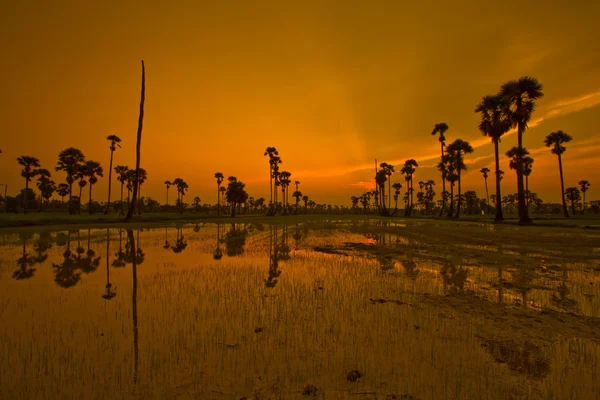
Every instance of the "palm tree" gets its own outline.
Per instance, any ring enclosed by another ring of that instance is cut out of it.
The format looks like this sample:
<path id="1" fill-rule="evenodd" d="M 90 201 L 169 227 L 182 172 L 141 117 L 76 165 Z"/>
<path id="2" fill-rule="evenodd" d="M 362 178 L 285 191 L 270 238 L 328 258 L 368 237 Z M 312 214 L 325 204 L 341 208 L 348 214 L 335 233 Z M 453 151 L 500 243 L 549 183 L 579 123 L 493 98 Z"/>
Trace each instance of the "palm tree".
<path id="1" fill-rule="evenodd" d="M 418 167 L 418 163 L 414 159 L 410 159 L 405 161 L 403 168 L 402 168 L 400 173 L 405 174 L 405 179 L 407 183 L 407 194 L 410 194 L 410 199 L 409 204 L 405 213 L 406 216 L 412 215 L 413 203 L 413 194 L 414 190 L 413 185 L 413 177 L 416 170 L 415 167 Z"/>
<path id="2" fill-rule="evenodd" d="M 108 214 L 109 209 L 110 207 L 111 185 L 112 180 L 111 175 L 112 177 L 112 172 L 113 154 L 117 146 L 120 148 L 121 139 L 117 136 L 113 134 L 106 137 L 109 142 L 110 140 L 110 162 L 109 167 L 108 190 L 108 197 L 107 204 L 105 209 L 104 214 Z"/>
<path id="3" fill-rule="evenodd" d="M 145 92 L 145 69 L 144 62 L 142 59 L 142 81 L 141 92 L 140 109 L 139 114 L 137 135 L 136 152 L 136 166 L 135 171 L 138 175 L 140 171 L 141 145 L 143 122 L 144 110 Z M 127 214 L 125 218 L 126 222 L 130 220 L 133 216 L 135 205 L 136 198 L 138 191 L 138 186 L 139 178 L 137 178 L 133 190 L 133 195 L 131 199 L 131 203 Z"/>
<path id="4" fill-rule="evenodd" d="M 280 174 L 280 184 L 282 188 L 282 197 L 283 215 L 287 215 L 287 192 L 288 194 L 287 187 L 288 189 L 290 182 L 291 184 L 290 176 L 291 178 L 291 173 L 287 171 L 281 171 Z"/>
<path id="5" fill-rule="evenodd" d="M 439 139 L 441 150 L 441 161 L 443 165 L 442 159 L 444 155 L 444 148 L 446 139 L 444 135 L 447 130 L 449 129 L 448 125 L 444 122 L 441 123 L 435 124 L 434 128 L 431 134 L 435 135 L 439 133 Z M 445 184 L 446 178 L 446 173 L 445 169 L 441 169 L 442 177 L 443 193 L 446 192 L 446 188 Z M 442 204 L 439 216 L 442 216 L 445 206 L 445 198 L 446 197 L 442 196 Z"/>
<path id="6" fill-rule="evenodd" d="M 168 180 L 167 179 L 164 183 L 166 187 L 166 204 L 168 207 L 168 193 L 169 189 L 172 184 L 173 183 Z"/>
<path id="7" fill-rule="evenodd" d="M 98 176 L 103 177 L 103 169 L 98 162 L 89 160 L 84 164 L 84 171 L 88 178 L 90 187 L 89 192 L 88 213 L 92 215 L 92 188 L 94 184 L 98 182 Z"/>
<path id="8" fill-rule="evenodd" d="M 454 189 L 455 183 L 458 179 L 458 176 L 456 172 L 456 165 L 455 154 L 448 151 L 448 148 L 446 148 L 446 153 L 442 159 L 442 162 L 446 164 L 446 169 L 447 171 L 446 178 L 450 184 L 450 190 L 449 199 L 450 203 L 447 215 L 447 217 L 452 217 L 454 212 Z"/>
<path id="9" fill-rule="evenodd" d="M 307 212 L 307 206 L 309 199 L 309 197 L 305 195 L 302 198 L 304 205 L 304 214 L 308 213 Z"/>
<path id="10" fill-rule="evenodd" d="M 218 172 L 214 174 L 214 176 L 217 180 L 217 185 L 218 189 L 217 194 L 217 214 L 219 217 L 220 213 L 220 204 L 219 197 L 221 185 L 224 179 L 224 175 L 220 172 Z"/>
<path id="11" fill-rule="evenodd" d="M 222 186 L 221 188 L 220 186 L 221 202 L 224 203 L 225 203 L 225 198 L 226 188 Z"/>
<path id="12" fill-rule="evenodd" d="M 581 186 L 580 187 L 581 192 L 583 195 L 583 201 L 582 210 L 582 214 L 585 214 L 586 200 L 586 193 L 589 188 L 592 185 L 586 180 L 582 180 L 577 183 Z"/>
<path id="13" fill-rule="evenodd" d="M 298 207 L 300 200 L 301 199 L 303 195 L 301 194 L 303 193 L 298 190 L 295 190 L 292 195 L 295 199 L 295 210 L 294 215 L 297 215 L 298 213 Z"/>
<path id="14" fill-rule="evenodd" d="M 510 106 L 504 110 L 512 122 L 512 127 L 517 127 L 518 143 L 518 148 L 523 149 L 522 137 L 532 116 L 535 106 L 535 100 L 540 99 L 543 95 L 543 86 L 537 79 L 525 76 L 516 81 L 509 81 L 502 85 L 500 94 Z M 529 218 L 525 200 L 525 195 L 522 160 L 518 160 L 519 165 L 517 169 L 519 224 L 530 224 L 534 222 Z"/>
<path id="15" fill-rule="evenodd" d="M 187 189 L 189 189 L 188 185 L 184 180 L 180 178 L 176 178 L 171 183 L 177 187 L 178 195 L 178 200 L 180 207 L 180 213 L 183 214 L 184 208 L 183 198 Z"/>
<path id="16" fill-rule="evenodd" d="M 402 184 L 398 182 L 397 182 L 392 185 L 392 186 L 395 190 L 394 194 L 395 206 L 394 210 L 392 214 L 393 215 L 397 212 L 398 208 L 398 199 L 400 195 L 400 189 L 402 188 Z"/>
<path id="17" fill-rule="evenodd" d="M 36 170 L 38 178 L 36 184 L 36 185 L 40 191 L 40 201 L 38 209 L 38 212 L 41 212 L 43 203 L 44 193 L 49 191 L 48 187 L 52 181 L 53 185 L 55 183 L 48 178 L 52 177 L 49 170 L 42 168 Z M 50 195 L 54 190 L 50 191 Z"/>
<path id="18" fill-rule="evenodd" d="M 489 168 L 485 167 L 480 170 L 481 174 L 482 173 L 484 179 L 486 194 L 487 204 L 488 208 L 490 204 L 489 195 L 487 181 L 489 171 L 490 172 Z M 487 213 L 487 208 L 486 210 L 486 215 Z"/>
<path id="19" fill-rule="evenodd" d="M 456 218 L 460 218 L 461 202 L 461 171 L 466 170 L 466 166 L 464 162 L 464 155 L 472 153 L 474 150 L 470 143 L 461 139 L 458 139 L 453 142 L 447 147 L 447 151 L 454 154 L 455 157 L 456 167 L 458 178 L 458 200 Z"/>
<path id="20" fill-rule="evenodd" d="M 117 180 L 121 183 L 120 198 L 120 211 L 119 215 L 123 215 L 124 214 L 123 207 L 123 192 L 124 186 L 128 179 L 129 171 L 128 167 L 119 165 L 114 168 L 114 169 L 117 175 L 118 173 Z"/>
<path id="21" fill-rule="evenodd" d="M 381 163 L 380 166 L 385 172 L 388 182 L 388 210 L 391 209 L 391 177 L 395 170 L 393 165 L 385 163 Z"/>
<path id="22" fill-rule="evenodd" d="M 80 166 L 75 176 L 75 179 L 78 179 L 79 192 L 78 207 L 78 214 L 81 214 L 81 202 L 83 186 L 84 188 L 87 184 L 87 181 L 84 179 L 88 176 L 87 174 L 86 165 L 85 163 L 81 166 Z"/>
<path id="23" fill-rule="evenodd" d="M 29 182 L 38 174 L 38 170 L 36 168 L 41 167 L 38 159 L 34 157 L 28 156 L 22 156 L 16 159 L 19 165 L 24 166 L 21 172 L 21 176 L 25 179 L 26 183 L 24 197 L 24 213 L 27 214 L 27 203 L 28 197 L 27 195 Z"/>
<path id="24" fill-rule="evenodd" d="M 552 147 L 551 153 L 558 155 L 560 177 L 561 185 L 561 196 L 563 208 L 564 215 L 567 219 L 569 216 L 565 199 L 565 194 L 563 174 L 562 161 L 562 154 L 566 151 L 566 147 L 563 146 L 563 144 L 571 141 L 572 137 L 566 133 L 559 129 L 558 131 L 550 133 L 544 140 L 546 147 Z"/>
<path id="25" fill-rule="evenodd" d="M 385 169 L 380 169 L 382 170 L 377 171 L 375 178 L 380 195 L 381 202 L 380 203 L 380 215 L 385 216 L 390 215 L 386 209 L 385 194 L 385 183 L 387 180 L 387 174 Z M 388 164 L 382 163 L 382 165 L 387 165 Z"/>
<path id="26" fill-rule="evenodd" d="M 511 129 L 512 121 L 505 111 L 509 107 L 503 96 L 497 95 L 486 95 L 482 100 L 480 104 L 475 108 L 475 112 L 481 113 L 481 119 L 478 127 L 484 136 L 490 137 L 494 145 L 495 163 L 496 189 L 496 213 L 495 222 L 501 222 L 504 220 L 501 203 L 501 188 L 500 184 L 501 178 L 499 159 L 499 143 L 503 135 Z"/>
<path id="27" fill-rule="evenodd" d="M 248 199 L 248 195 L 244 189 L 245 185 L 242 181 L 238 181 L 236 177 L 230 176 L 228 179 L 228 185 L 226 195 L 227 201 L 232 204 L 231 211 L 231 217 L 235 217 L 235 212 L 237 204 L 243 204 Z"/>
<path id="28" fill-rule="evenodd" d="M 74 213 L 72 202 L 72 185 L 75 179 L 75 176 L 85 160 L 84 154 L 78 149 L 71 147 L 63 150 L 59 153 L 57 165 L 55 169 L 57 171 L 65 171 L 67 184 L 69 185 L 69 215 Z"/>
<path id="29" fill-rule="evenodd" d="M 270 202 L 272 208 L 274 200 L 273 195 L 274 191 L 273 188 L 274 168 L 276 164 L 280 162 L 280 158 L 276 157 L 279 153 L 275 147 L 267 147 L 265 151 L 264 156 L 269 156 L 269 165 L 270 173 L 269 171 L 270 183 Z M 268 215 L 272 215 L 272 209 L 266 214 Z M 279 160 L 274 160 L 277 158 Z"/>
<path id="30" fill-rule="evenodd" d="M 69 185 L 65 183 L 62 183 L 58 185 L 56 191 L 59 196 L 61 196 L 61 201 L 64 205 L 64 197 L 68 195 L 69 193 Z"/>
<path id="31" fill-rule="evenodd" d="M 571 202 L 571 206 L 572 214 L 574 215 L 576 214 L 576 210 L 575 205 L 577 203 L 581 200 L 581 195 L 579 189 L 575 187 L 570 187 L 565 189 L 565 194 L 567 199 Z"/>

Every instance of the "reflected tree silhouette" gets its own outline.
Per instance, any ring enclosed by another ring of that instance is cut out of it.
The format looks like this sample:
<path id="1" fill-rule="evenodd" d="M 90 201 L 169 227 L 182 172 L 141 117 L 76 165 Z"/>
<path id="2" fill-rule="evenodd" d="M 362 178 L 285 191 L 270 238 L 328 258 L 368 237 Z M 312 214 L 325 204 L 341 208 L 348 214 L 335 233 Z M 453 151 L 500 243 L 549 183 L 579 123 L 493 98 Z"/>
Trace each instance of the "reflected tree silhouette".
<path id="1" fill-rule="evenodd" d="M 218 260 L 222 259 L 223 255 L 223 251 L 220 247 L 221 240 L 220 235 L 220 230 L 221 224 L 216 224 L 217 226 L 217 234 L 216 247 L 213 253 L 213 259 Z"/>
<path id="2" fill-rule="evenodd" d="M 88 229 L 87 238 L 87 249 L 85 253 L 87 257 L 83 258 L 79 257 L 78 259 L 79 267 L 83 273 L 88 274 L 94 272 L 98 268 L 100 263 L 101 257 L 96 255 L 95 251 L 91 249 L 91 242 L 90 244 L 91 236 L 91 229 Z"/>
<path id="3" fill-rule="evenodd" d="M 128 251 L 127 256 L 132 265 L 132 310 L 134 361 L 134 371 L 133 378 L 134 392 L 139 379 L 139 348 L 138 325 L 137 298 L 137 265 L 142 263 L 144 260 L 144 254 L 141 248 L 136 248 L 136 243 L 132 229 L 127 229 L 127 241 L 126 248 Z M 138 237 L 138 244 L 139 242 L 139 235 Z"/>
<path id="4" fill-rule="evenodd" d="M 106 230 L 106 278 L 105 293 L 101 296 L 106 300 L 110 300 L 116 296 L 116 291 L 112 288 L 112 284 L 110 282 L 110 270 L 109 266 L 110 264 L 109 260 L 110 250 L 110 231 L 108 227 Z"/>
<path id="5" fill-rule="evenodd" d="M 165 227 L 165 241 L 163 247 L 164 249 L 168 249 L 170 248 L 170 244 L 168 240 L 168 229 L 169 228 Z"/>
<path id="6" fill-rule="evenodd" d="M 177 228 L 176 226 L 177 234 L 175 246 L 172 246 L 172 251 L 175 253 L 181 253 L 187 246 L 187 242 L 184 237 L 182 230 L 183 228 L 179 225 Z"/>
<path id="7" fill-rule="evenodd" d="M 225 235 L 223 241 L 225 245 L 226 249 L 226 253 L 228 257 L 239 256 L 243 254 L 247 236 L 248 232 L 244 224 L 243 228 L 239 228 L 239 225 L 232 223 L 230 229 Z"/>
<path id="8" fill-rule="evenodd" d="M 457 267 L 454 262 L 446 261 L 443 265 L 441 271 L 442 276 L 444 285 L 444 294 L 450 293 L 451 294 L 464 294 L 464 285 L 466 281 L 468 274 L 468 270 L 461 267 Z"/>
<path id="9" fill-rule="evenodd" d="M 63 254 L 63 259 L 61 263 L 52 265 L 55 276 L 54 280 L 56 284 L 63 288 L 69 288 L 75 286 L 80 281 L 81 273 L 77 268 L 77 260 L 75 254 L 70 250 L 71 240 L 71 235 L 72 231 L 68 230 L 67 236 L 66 249 Z"/>
<path id="10" fill-rule="evenodd" d="M 115 254 L 116 259 L 112 261 L 112 266 L 117 268 L 124 267 L 126 264 L 125 260 L 126 258 L 126 254 L 123 250 L 122 241 L 122 233 L 123 233 L 122 229 L 119 229 L 119 248 L 118 250 Z"/>
<path id="11" fill-rule="evenodd" d="M 16 261 L 20 268 L 13 273 L 12 277 L 17 280 L 22 280 L 30 278 L 35 274 L 36 270 L 33 266 L 36 264 L 36 257 L 30 257 L 26 251 L 27 241 L 31 239 L 33 235 L 29 232 L 20 232 L 20 238 L 23 245 L 22 252 L 22 256 Z"/>
<path id="12" fill-rule="evenodd" d="M 279 276 L 281 275 L 281 270 L 279 270 L 279 256 L 278 235 L 278 227 L 275 225 L 271 225 L 270 228 L 269 258 L 269 267 L 268 278 L 264 280 L 266 288 L 273 288 L 277 285 Z"/>
<path id="13" fill-rule="evenodd" d="M 280 241 L 278 252 L 279 256 L 279 260 L 288 260 L 291 258 L 290 255 L 290 248 L 288 245 L 288 226 L 286 225 L 282 227 L 281 242 Z"/>
<path id="14" fill-rule="evenodd" d="M 299 224 L 295 224 L 295 232 L 293 236 L 293 238 L 295 242 L 295 249 L 296 251 L 299 250 L 299 243 L 300 241 L 303 237 L 303 235 L 300 230 Z"/>

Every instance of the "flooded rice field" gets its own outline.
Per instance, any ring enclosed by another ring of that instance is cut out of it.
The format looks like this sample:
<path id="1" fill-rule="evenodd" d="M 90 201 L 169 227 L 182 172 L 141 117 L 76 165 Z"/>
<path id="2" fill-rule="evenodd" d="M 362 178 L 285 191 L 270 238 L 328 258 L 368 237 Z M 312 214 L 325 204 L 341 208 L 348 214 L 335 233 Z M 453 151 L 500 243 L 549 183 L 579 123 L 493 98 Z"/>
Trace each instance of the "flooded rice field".
<path id="1" fill-rule="evenodd" d="M 596 230 L 503 226 L 443 221 L 344 221 L 339 220 L 282 225 L 228 223 L 224 224 L 175 225 L 138 229 L 14 230 L 0 234 L 0 399 L 150 399 L 593 399 L 600 398 L 600 232 Z"/>

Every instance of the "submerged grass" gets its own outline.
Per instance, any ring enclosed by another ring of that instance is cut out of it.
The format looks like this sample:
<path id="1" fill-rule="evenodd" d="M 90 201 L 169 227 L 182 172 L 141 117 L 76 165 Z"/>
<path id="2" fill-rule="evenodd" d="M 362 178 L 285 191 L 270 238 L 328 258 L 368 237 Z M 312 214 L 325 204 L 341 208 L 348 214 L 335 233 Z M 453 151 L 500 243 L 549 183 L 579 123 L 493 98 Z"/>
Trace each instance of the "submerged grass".
<path id="1" fill-rule="evenodd" d="M 232 226 L 189 227 L 142 231 L 137 245 L 143 249 L 144 261 L 138 265 L 134 292 L 131 264 L 123 268 L 109 267 L 117 296 L 109 301 L 103 300 L 104 278 L 101 267 L 70 290 L 53 286 L 51 264 L 38 265 L 35 277 L 21 282 L 9 279 L 21 247 L 8 245 L 0 249 L 0 317 L 0 398 L 104 398 L 301 399 L 382 399 L 405 398 L 434 399 L 580 399 L 600 396 L 600 342 L 598 273 L 590 266 L 597 265 L 587 247 L 598 243 L 595 232 L 571 231 L 545 233 L 513 227 L 497 228 L 475 223 L 456 224 L 434 221 L 404 226 L 400 222 L 394 226 L 375 220 L 349 222 L 314 221 L 287 227 L 252 224 L 233 227 L 248 232 L 240 251 L 240 236 L 227 235 Z M 98 254 L 107 254 L 105 231 L 92 230 L 90 242 Z M 561 284 L 569 289 L 563 297 L 578 300 L 575 309 L 552 303 L 552 292 L 561 300 Z M 119 231 L 109 230 L 109 262 L 119 247 Z M 56 246 L 47 253 L 54 262 L 61 257 L 64 247 Z M 177 254 L 170 246 L 183 236 L 187 247 Z M 213 259 L 215 247 L 223 247 L 223 259 Z M 273 244 L 277 244 L 278 264 L 273 268 Z M 276 275 L 276 285 L 266 285 Z"/>

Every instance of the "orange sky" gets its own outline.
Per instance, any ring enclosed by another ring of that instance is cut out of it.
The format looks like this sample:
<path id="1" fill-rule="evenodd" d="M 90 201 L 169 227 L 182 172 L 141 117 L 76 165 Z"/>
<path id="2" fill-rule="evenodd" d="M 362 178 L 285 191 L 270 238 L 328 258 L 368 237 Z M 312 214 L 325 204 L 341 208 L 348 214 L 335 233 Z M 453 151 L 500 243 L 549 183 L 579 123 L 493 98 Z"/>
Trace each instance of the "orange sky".
<path id="1" fill-rule="evenodd" d="M 416 180 L 441 179 L 433 167 L 439 154 L 438 140 L 430 135 L 434 123 L 447 122 L 449 142 L 460 136 L 476 146 L 462 186 L 484 196 L 483 181 L 478 170 L 493 163 L 491 143 L 477 131 L 478 117 L 473 111 L 483 95 L 495 93 L 503 82 L 529 74 L 543 83 L 545 95 L 539 102 L 523 142 L 536 159 L 529 187 L 546 201 L 558 201 L 559 189 L 557 158 L 543 147 L 543 137 L 560 128 L 574 137 L 563 157 L 567 187 L 584 178 L 593 183 L 587 199 L 600 199 L 596 187 L 600 187 L 600 135 L 596 134 L 600 121 L 600 30 L 596 25 L 600 2 L 508 2 L 501 7 L 464 1 L 424 1 L 416 4 L 392 1 L 317 1 L 289 2 L 267 1 L 173 1 L 66 1 L 8 2 L 0 15 L 1 82 L 0 183 L 8 183 L 11 195 L 24 186 L 15 158 L 23 154 L 40 158 L 43 167 L 53 170 L 60 150 L 73 145 L 108 169 L 109 151 L 105 137 L 113 132 L 123 139 L 123 146 L 115 155 L 115 164 L 133 165 L 139 102 L 141 58 L 146 62 L 147 96 L 142 148 L 142 165 L 150 175 L 142 193 L 164 202 L 164 180 L 182 176 L 190 186 L 188 201 L 199 195 L 203 202 L 216 202 L 214 172 L 234 175 L 245 182 L 250 196 L 268 198 L 268 165 L 263 153 L 266 146 L 277 146 L 292 180 L 301 180 L 301 191 L 319 203 L 349 204 L 349 196 L 362 194 L 364 183 L 373 181 L 373 158 L 397 165 L 409 158 L 415 158 L 425 167 L 417 169 Z M 516 180 L 503 156 L 503 194 L 516 192 Z M 107 178 L 95 185 L 95 198 L 106 200 Z M 501 153 L 517 143 L 514 133 L 501 141 Z M 62 183 L 65 175 L 55 172 L 52 179 Z"/>

